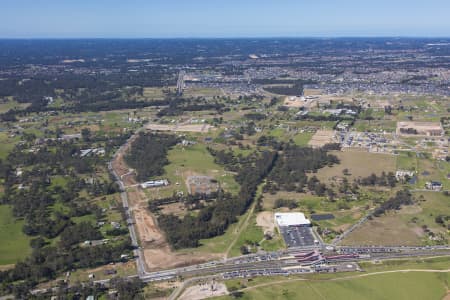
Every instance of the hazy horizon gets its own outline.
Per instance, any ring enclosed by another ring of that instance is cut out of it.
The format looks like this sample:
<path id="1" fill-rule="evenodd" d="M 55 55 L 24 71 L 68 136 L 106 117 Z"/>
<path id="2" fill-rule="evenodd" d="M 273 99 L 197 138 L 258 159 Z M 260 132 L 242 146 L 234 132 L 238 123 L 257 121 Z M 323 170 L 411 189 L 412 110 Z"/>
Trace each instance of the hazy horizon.
<path id="1" fill-rule="evenodd" d="M 312 3 L 287 0 L 282 3 L 269 0 L 250 0 L 244 1 L 230 0 L 226 2 L 198 0 L 189 1 L 165 0 L 148 1 L 138 0 L 125 2 L 116 0 L 103 0 L 93 1 L 81 0 L 74 2 L 50 0 L 35 1 L 27 0 L 19 0 L 2 4 L 0 15 L 0 39 L 91 38 L 283 38 L 392 37 L 424 37 L 437 38 L 450 36 L 450 20 L 447 15 L 450 10 L 450 3 L 443 0 L 417 1 L 399 0 L 395 1 L 383 0 L 372 2 L 352 0 L 344 0 L 337 4 L 330 0 L 319 0 Z"/>

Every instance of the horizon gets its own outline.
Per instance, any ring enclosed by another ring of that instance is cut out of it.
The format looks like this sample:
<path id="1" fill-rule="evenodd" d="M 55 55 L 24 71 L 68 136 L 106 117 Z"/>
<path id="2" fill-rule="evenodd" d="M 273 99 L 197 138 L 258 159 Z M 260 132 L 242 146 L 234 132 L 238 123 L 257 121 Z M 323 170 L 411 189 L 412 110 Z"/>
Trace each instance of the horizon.
<path id="1" fill-rule="evenodd" d="M 450 21 L 446 15 L 450 8 L 450 3 L 443 0 L 431 0 L 427 3 L 417 0 L 398 0 L 394 2 L 387 0 L 365 3 L 355 0 L 345 0 L 338 4 L 330 0 L 321 0 L 310 3 L 288 0 L 281 3 L 268 0 L 230 0 L 225 3 L 214 1 L 196 0 L 184 2 L 178 0 L 154 1 L 135 0 L 127 3 L 116 0 L 102 0 L 94 1 L 80 0 L 75 3 L 52 0 L 33 1 L 29 0 L 19 0 L 3 4 L 0 13 L 0 39 L 56 39 L 115 38 L 119 39 L 140 38 L 277 38 L 285 37 L 292 38 L 385 37 L 426 37 L 435 38 L 448 37 L 450 33 Z"/>
<path id="2" fill-rule="evenodd" d="M 354 39 L 422 39 L 426 40 L 443 39 L 450 39 L 450 34 L 447 36 L 395 36 L 216 36 L 193 36 L 179 37 L 175 36 L 171 37 L 98 37 L 23 37 L 0 37 L 0 40 L 4 41 L 13 40 L 55 40 L 224 40 L 228 39 L 232 40 L 236 39 L 247 40 L 253 39 L 258 40 L 283 39 L 309 39 L 313 40 Z"/>

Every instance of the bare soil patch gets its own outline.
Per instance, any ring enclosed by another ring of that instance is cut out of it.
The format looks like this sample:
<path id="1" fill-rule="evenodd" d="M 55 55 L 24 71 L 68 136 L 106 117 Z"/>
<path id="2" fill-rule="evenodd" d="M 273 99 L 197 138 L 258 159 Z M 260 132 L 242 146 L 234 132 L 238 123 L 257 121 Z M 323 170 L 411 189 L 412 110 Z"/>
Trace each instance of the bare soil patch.
<path id="1" fill-rule="evenodd" d="M 263 227 L 262 228 L 264 233 L 274 233 L 275 226 L 273 213 L 268 211 L 263 211 L 258 214 L 256 218 L 257 226 Z"/>
<path id="2" fill-rule="evenodd" d="M 318 130 L 312 137 L 310 141 L 308 143 L 309 146 L 314 147 L 321 147 L 329 143 L 337 142 L 336 141 L 334 137 L 334 131 L 330 130 Z"/>
<path id="3" fill-rule="evenodd" d="M 198 300 L 225 295 L 229 294 L 228 293 L 227 289 L 224 283 L 213 283 L 209 282 L 207 283 L 194 285 L 186 289 L 180 297 L 179 300 Z"/>

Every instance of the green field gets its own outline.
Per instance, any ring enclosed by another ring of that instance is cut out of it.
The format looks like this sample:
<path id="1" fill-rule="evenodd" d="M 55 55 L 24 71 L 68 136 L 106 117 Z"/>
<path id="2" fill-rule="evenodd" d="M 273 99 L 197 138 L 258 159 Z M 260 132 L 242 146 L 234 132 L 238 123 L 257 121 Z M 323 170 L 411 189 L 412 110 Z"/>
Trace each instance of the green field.
<path id="1" fill-rule="evenodd" d="M 19 137 L 15 137 L 13 138 L 9 137 L 7 133 L 5 132 L 0 132 L 0 159 L 5 159 L 8 155 L 11 150 L 13 150 L 15 145 L 20 139 Z"/>
<path id="2" fill-rule="evenodd" d="M 260 300 L 269 299 L 317 299 L 321 300 L 326 299 L 341 300 L 358 299 L 372 299 L 421 300 L 425 299 L 434 300 L 442 299 L 447 294 L 448 284 L 450 280 L 450 273 L 403 272 L 398 273 L 376 274 L 364 274 L 363 277 L 357 277 L 359 274 L 348 275 L 348 278 L 344 277 L 326 280 L 306 280 L 301 278 L 283 279 L 277 281 L 261 283 L 252 287 L 242 289 L 243 294 L 240 299 L 256 299 Z M 233 299 L 230 295 L 213 299 Z"/>
<path id="3" fill-rule="evenodd" d="M 22 228 L 25 221 L 20 221 L 16 220 L 12 215 L 12 210 L 10 206 L 4 205 L 0 205 L 0 240 L 2 241 L 0 244 L 0 265 L 6 265 L 15 263 L 19 260 L 23 259 L 29 255 L 30 251 L 29 242 L 30 238 L 23 233 Z"/>
<path id="4" fill-rule="evenodd" d="M 309 142 L 314 134 L 310 132 L 305 132 L 303 133 L 299 133 L 293 137 L 293 141 L 294 141 L 296 145 L 303 146 L 307 146 Z"/>
<path id="5" fill-rule="evenodd" d="M 237 256 L 241 255 L 240 248 L 242 245 L 250 246 L 250 252 L 256 252 L 256 248 L 250 245 L 260 243 L 264 238 L 262 229 L 256 223 L 256 217 L 252 215 L 247 226 L 242 232 L 231 249 L 230 256 Z"/>
<path id="6" fill-rule="evenodd" d="M 186 181 L 188 176 L 195 175 L 205 175 L 213 177 L 219 182 L 224 190 L 233 193 L 238 193 L 239 186 L 234 179 L 234 175 L 226 171 L 220 166 L 215 163 L 214 159 L 203 144 L 194 144 L 196 145 L 186 147 L 176 146 L 168 152 L 168 156 L 169 164 L 164 169 L 164 174 L 162 177 L 167 178 L 171 184 L 169 187 L 160 189 L 156 191 L 152 191 L 152 196 L 149 191 L 147 194 L 150 199 L 171 196 L 174 192 L 181 191 L 186 194 L 187 192 Z"/>

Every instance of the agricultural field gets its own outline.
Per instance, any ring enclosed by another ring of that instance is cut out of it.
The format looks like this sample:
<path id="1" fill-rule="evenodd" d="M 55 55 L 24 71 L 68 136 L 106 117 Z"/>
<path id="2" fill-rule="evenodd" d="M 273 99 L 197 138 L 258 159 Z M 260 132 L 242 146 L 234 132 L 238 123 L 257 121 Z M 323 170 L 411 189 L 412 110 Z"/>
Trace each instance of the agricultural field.
<path id="1" fill-rule="evenodd" d="M 29 245 L 31 238 L 23 233 L 22 229 L 24 222 L 23 220 L 16 220 L 13 216 L 11 207 L 6 205 L 0 205 L 0 235 L 1 239 L 0 248 L 0 266 L 14 264 L 18 261 L 24 259 L 31 253 L 31 249 Z"/>

